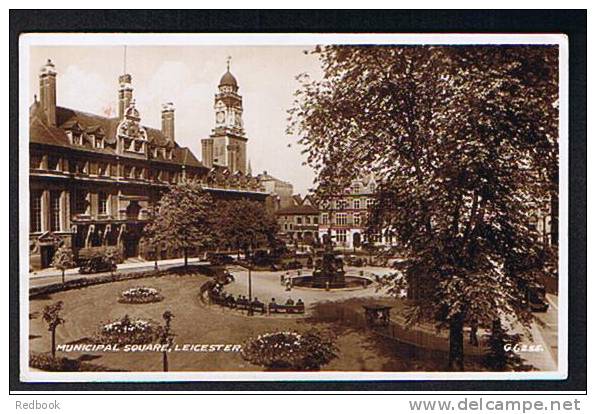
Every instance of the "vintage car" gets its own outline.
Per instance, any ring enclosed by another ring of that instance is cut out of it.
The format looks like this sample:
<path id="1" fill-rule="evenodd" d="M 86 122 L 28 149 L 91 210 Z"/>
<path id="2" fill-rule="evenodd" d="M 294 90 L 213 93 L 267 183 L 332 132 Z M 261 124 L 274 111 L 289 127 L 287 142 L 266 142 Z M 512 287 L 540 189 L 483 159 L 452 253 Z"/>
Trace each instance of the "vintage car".
<path id="1" fill-rule="evenodd" d="M 232 264 L 235 260 L 230 256 L 226 254 L 220 253 L 208 253 L 206 259 L 213 265 L 219 266 L 221 265 Z"/>
<path id="2" fill-rule="evenodd" d="M 79 274 L 88 274 L 113 271 L 117 269 L 117 265 L 109 260 L 103 256 L 95 256 L 90 258 L 82 264 L 79 268 Z"/>
<path id="3" fill-rule="evenodd" d="M 527 302 L 529 309 L 533 312 L 545 312 L 549 309 L 549 305 L 546 299 L 546 291 L 544 286 L 537 284 L 533 284 L 528 287 L 527 292 Z"/>

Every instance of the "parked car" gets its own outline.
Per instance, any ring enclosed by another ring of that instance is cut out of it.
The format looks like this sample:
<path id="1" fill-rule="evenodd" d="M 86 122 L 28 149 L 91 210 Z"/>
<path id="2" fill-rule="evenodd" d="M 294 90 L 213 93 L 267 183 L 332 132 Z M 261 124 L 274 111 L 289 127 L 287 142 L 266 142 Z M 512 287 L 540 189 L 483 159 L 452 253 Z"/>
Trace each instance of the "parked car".
<path id="1" fill-rule="evenodd" d="M 286 270 L 294 270 L 301 269 L 303 268 L 303 264 L 299 261 L 297 260 L 293 260 L 283 264 L 283 269 Z"/>
<path id="2" fill-rule="evenodd" d="M 347 256 L 345 259 L 345 261 L 346 265 L 356 267 L 361 267 L 364 265 L 364 261 L 362 258 L 355 256 Z"/>
<path id="3" fill-rule="evenodd" d="M 89 259 L 85 262 L 79 268 L 79 274 L 88 274 L 104 272 L 113 271 L 117 269 L 117 264 L 113 263 L 103 256 L 94 256 Z"/>
<path id="4" fill-rule="evenodd" d="M 549 309 L 549 305 L 546 299 L 546 290 L 544 286 L 537 284 L 533 284 L 527 288 L 527 301 L 529 309 L 533 312 L 545 312 Z"/>
<path id="5" fill-rule="evenodd" d="M 278 258 L 272 255 L 268 252 L 264 250 L 258 250 L 253 253 L 251 260 L 255 266 L 268 267 L 273 266 L 278 260 Z"/>
<path id="6" fill-rule="evenodd" d="M 220 253 L 211 253 L 211 252 L 207 254 L 207 260 L 213 265 L 219 266 L 223 265 L 232 264 L 235 260 L 230 256 L 226 254 Z"/>

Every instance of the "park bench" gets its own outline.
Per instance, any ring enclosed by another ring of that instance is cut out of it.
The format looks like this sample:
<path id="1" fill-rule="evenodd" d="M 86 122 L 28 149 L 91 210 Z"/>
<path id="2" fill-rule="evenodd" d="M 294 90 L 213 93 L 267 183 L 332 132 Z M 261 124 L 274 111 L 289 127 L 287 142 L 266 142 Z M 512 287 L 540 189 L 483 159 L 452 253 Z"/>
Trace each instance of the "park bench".
<path id="1" fill-rule="evenodd" d="M 303 314 L 305 311 L 305 307 L 303 303 L 290 305 L 286 304 L 282 304 L 270 303 L 268 306 L 269 313 L 284 313 L 288 314 L 292 313 Z"/>

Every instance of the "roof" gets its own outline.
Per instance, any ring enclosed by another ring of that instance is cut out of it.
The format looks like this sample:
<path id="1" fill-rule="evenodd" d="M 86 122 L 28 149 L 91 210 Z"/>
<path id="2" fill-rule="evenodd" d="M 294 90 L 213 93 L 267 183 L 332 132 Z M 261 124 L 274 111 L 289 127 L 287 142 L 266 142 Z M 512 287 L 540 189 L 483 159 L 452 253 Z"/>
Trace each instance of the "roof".
<path id="1" fill-rule="evenodd" d="M 220 81 L 219 86 L 229 86 L 238 87 L 237 81 L 235 77 L 233 76 L 229 70 L 222 76 L 222 77 Z"/>
<path id="2" fill-rule="evenodd" d="M 116 144 L 116 133 L 120 119 L 115 117 L 106 117 L 64 107 L 56 107 L 56 127 L 49 125 L 44 114 L 40 109 L 39 101 L 35 101 L 30 108 L 30 143 L 49 145 L 96 153 L 115 155 L 116 151 L 113 147 L 107 146 L 103 148 L 87 147 L 72 144 L 65 131 L 75 127 L 88 134 L 103 134 L 106 144 Z M 180 146 L 168 140 L 161 130 L 144 126 L 147 133 L 147 141 L 155 147 L 170 147 L 173 152 L 173 159 L 151 159 L 152 161 L 180 165 L 199 167 L 204 167 L 189 148 Z"/>
<path id="3" fill-rule="evenodd" d="M 281 209 L 276 212 L 277 215 L 317 215 L 319 211 L 317 208 L 310 205 L 296 205 L 287 207 Z"/>

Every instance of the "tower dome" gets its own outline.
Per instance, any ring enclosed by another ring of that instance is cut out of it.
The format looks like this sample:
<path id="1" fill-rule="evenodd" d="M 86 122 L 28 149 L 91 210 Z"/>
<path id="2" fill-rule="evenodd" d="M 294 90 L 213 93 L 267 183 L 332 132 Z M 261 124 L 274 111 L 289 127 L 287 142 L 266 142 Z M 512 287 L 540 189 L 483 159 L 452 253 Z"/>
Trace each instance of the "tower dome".
<path id="1" fill-rule="evenodd" d="M 238 86 L 236 78 L 232 75 L 230 71 L 229 70 L 224 73 L 224 74 L 220 80 L 219 86 L 231 86 L 235 88 L 239 87 Z"/>

